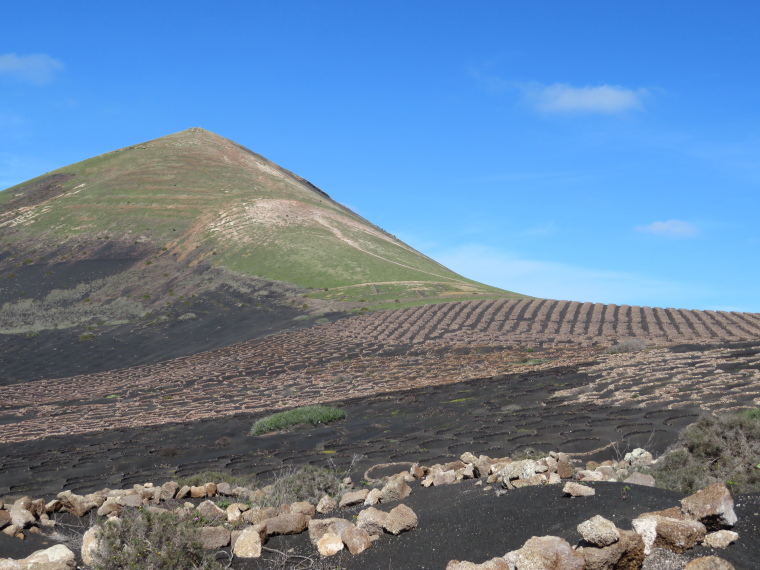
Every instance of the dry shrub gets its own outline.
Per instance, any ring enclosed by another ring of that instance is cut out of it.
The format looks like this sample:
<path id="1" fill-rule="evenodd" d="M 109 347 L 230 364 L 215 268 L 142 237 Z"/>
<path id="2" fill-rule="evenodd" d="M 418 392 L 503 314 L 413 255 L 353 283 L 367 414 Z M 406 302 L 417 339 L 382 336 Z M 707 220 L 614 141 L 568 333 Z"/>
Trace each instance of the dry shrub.
<path id="1" fill-rule="evenodd" d="M 659 486 L 688 493 L 693 492 L 715 482 L 722 482 L 738 493 L 760 492 L 760 407 L 735 413 L 712 416 L 704 416 L 681 432 L 676 448 L 663 456 L 650 471 Z"/>
<path id="2" fill-rule="evenodd" d="M 205 550 L 196 537 L 197 530 L 189 524 L 178 520 L 176 516 L 167 513 L 155 514 L 140 509 L 126 512 L 118 522 L 105 522 L 99 525 L 101 532 L 101 549 L 94 554 L 96 570 L 119 570 L 127 568 L 136 568 L 148 570 L 191 570 L 222 569 L 211 553 Z"/>
<path id="3" fill-rule="evenodd" d="M 255 476 L 251 475 L 235 475 L 228 473 L 217 471 L 206 471 L 187 476 L 178 478 L 176 482 L 181 486 L 201 486 L 211 482 L 218 484 L 223 483 L 227 483 L 234 487 L 239 486 L 246 487 L 255 485 Z"/>
<path id="4" fill-rule="evenodd" d="M 289 471 L 277 477 L 271 486 L 271 490 L 266 497 L 258 502 L 263 506 L 278 506 L 282 504 L 305 501 L 315 504 L 325 495 L 336 496 L 345 490 L 339 473 L 334 469 L 312 466 L 307 466 L 293 471 Z"/>

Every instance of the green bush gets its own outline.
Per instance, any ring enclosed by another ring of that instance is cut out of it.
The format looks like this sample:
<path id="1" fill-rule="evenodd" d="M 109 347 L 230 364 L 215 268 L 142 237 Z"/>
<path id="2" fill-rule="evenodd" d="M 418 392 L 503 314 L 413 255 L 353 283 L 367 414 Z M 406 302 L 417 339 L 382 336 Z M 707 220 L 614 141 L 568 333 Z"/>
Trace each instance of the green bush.
<path id="1" fill-rule="evenodd" d="M 692 455 L 685 449 L 678 449 L 665 454 L 649 472 L 655 478 L 657 486 L 663 488 L 691 494 L 707 485 L 707 470 L 704 465 L 694 459 Z"/>
<path id="2" fill-rule="evenodd" d="M 650 471 L 659 486 L 688 493 L 693 492 L 715 482 L 723 482 L 735 492 L 744 493 L 760 492 L 760 408 L 716 416 L 704 416 L 681 432 L 676 449 L 664 455 Z"/>
<path id="3" fill-rule="evenodd" d="M 101 548 L 94 554 L 95 562 L 94 568 L 98 570 L 119 570 L 127 568 L 136 568 L 149 570 L 192 569 L 222 569 L 211 553 L 207 552 L 196 539 L 196 531 L 190 524 L 179 521 L 177 517 L 171 514 L 153 514 L 148 511 L 132 510 L 125 513 L 118 522 L 103 522 L 99 526 L 101 533 Z"/>
<path id="4" fill-rule="evenodd" d="M 344 411 L 338 408 L 321 405 L 310 405 L 274 414 L 261 419 L 255 422 L 249 433 L 256 436 L 299 425 L 309 423 L 316 425 L 321 423 L 326 424 L 333 421 L 345 418 L 346 415 Z"/>

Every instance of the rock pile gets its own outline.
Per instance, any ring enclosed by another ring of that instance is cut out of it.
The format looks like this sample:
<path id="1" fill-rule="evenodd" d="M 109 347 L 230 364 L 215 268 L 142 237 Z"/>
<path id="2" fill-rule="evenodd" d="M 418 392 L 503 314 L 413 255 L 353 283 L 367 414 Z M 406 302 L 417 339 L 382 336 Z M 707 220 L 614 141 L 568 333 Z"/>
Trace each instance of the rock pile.
<path id="1" fill-rule="evenodd" d="M 82 517 L 94 511 L 101 517 L 116 519 L 127 509 L 143 509 L 156 514 L 172 512 L 180 520 L 202 521 L 203 525 L 198 527 L 198 539 L 205 548 L 214 550 L 230 546 L 235 556 L 241 558 L 255 558 L 261 556 L 264 543 L 269 536 L 295 534 L 307 531 L 322 556 L 332 555 L 345 548 L 352 554 L 360 554 L 384 533 L 395 535 L 417 528 L 417 515 L 408 507 L 400 503 L 387 513 L 369 505 L 399 501 L 412 492 L 406 480 L 413 481 L 412 475 L 406 473 L 392 478 L 381 488 L 345 492 L 338 500 L 325 494 L 316 505 L 307 502 L 297 502 L 275 506 L 260 506 L 253 504 L 268 496 L 272 488 L 253 489 L 212 482 L 199 486 L 181 486 L 172 481 L 159 486 L 147 483 L 122 490 L 107 489 L 86 495 L 80 495 L 67 491 L 61 492 L 55 500 L 46 503 L 41 499 L 21 498 L 6 510 L 0 501 L 0 528 L 6 534 L 24 539 L 24 532 L 41 533 L 40 527 L 53 527 L 57 524 L 49 516 L 59 511 Z M 43 566 L 53 560 L 43 550 L 24 560 L 0 559 L 0 570 L 32 569 L 61 570 L 64 566 Z M 81 554 L 85 564 L 93 565 L 100 546 L 100 527 L 94 526 L 83 535 Z M 370 507 L 359 512 L 355 523 L 341 518 L 314 518 L 321 515 L 353 506 L 365 504 Z M 208 499 L 197 505 L 189 501 L 170 510 L 164 507 L 167 501 L 180 501 L 184 499 Z M 210 497 L 237 497 L 240 502 L 232 502 L 223 510 Z M 62 564 L 68 559 L 56 551 L 49 554 Z M 70 557 L 73 568 L 74 553 Z"/>
<path id="2" fill-rule="evenodd" d="M 652 486 L 656 483 L 651 475 L 642 474 L 638 469 L 652 465 L 655 461 L 650 453 L 639 448 L 625 455 L 622 461 L 609 460 L 602 463 L 590 462 L 583 468 L 573 466 L 573 460 L 565 453 L 550 452 L 546 457 L 535 459 L 514 459 L 507 457 L 494 459 L 485 455 L 476 456 L 468 452 L 462 454 L 459 461 L 427 467 L 414 464 L 409 471 L 415 479 L 421 479 L 424 487 L 454 483 L 467 479 L 485 477 L 488 485 L 496 484 L 507 489 L 513 489 L 528 486 L 560 483 L 563 479 L 575 479 L 582 482 L 603 481 L 620 481 L 631 484 Z"/>
<path id="3" fill-rule="evenodd" d="M 725 548 L 738 538 L 738 534 L 726 529 L 737 522 L 730 493 L 724 484 L 716 483 L 682 500 L 680 507 L 674 507 L 661 511 L 642 514 L 633 521 L 633 530 L 622 530 L 612 522 L 598 515 L 578 525 L 577 530 L 581 537 L 579 544 L 574 547 L 561 537 L 549 536 L 531 538 L 520 549 L 506 553 L 502 558 L 494 558 L 481 564 L 453 560 L 446 566 L 447 570 L 639 570 L 654 547 L 667 549 L 680 554 L 700 543 L 716 548 Z M 689 563 L 685 568 L 733 570 L 733 565 L 713 555 L 697 559 Z"/>
<path id="4" fill-rule="evenodd" d="M 272 486 L 256 489 L 212 482 L 197 486 L 182 486 L 172 481 L 159 486 L 147 483 L 122 490 L 107 489 L 83 496 L 64 490 L 51 502 L 23 497 L 11 505 L 0 504 L 0 529 L 6 534 L 20 538 L 57 524 L 50 516 L 59 511 L 82 517 L 94 511 L 101 517 L 117 520 L 125 510 L 141 508 L 154 513 L 173 513 L 178 519 L 194 521 L 198 526 L 198 539 L 207 550 L 230 547 L 236 558 L 260 558 L 268 537 L 306 532 L 321 556 L 331 556 L 345 549 L 357 556 L 384 534 L 395 535 L 417 528 L 418 520 L 414 511 L 401 502 L 412 493 L 412 483 L 425 487 L 447 485 L 474 478 L 487 490 L 497 486 L 497 494 L 527 486 L 565 483 L 563 492 L 575 498 L 594 494 L 594 489 L 587 482 L 621 480 L 634 484 L 652 485 L 649 476 L 636 471 L 653 463 L 652 456 L 640 448 L 626 455 L 623 460 L 576 467 L 569 455 L 553 452 L 543 458 L 493 458 L 465 453 L 457 461 L 429 466 L 407 464 L 395 474 L 376 482 L 375 488 L 354 490 L 349 478 L 343 481 L 349 489 L 338 497 L 324 496 L 314 504 L 305 501 L 271 506 Z M 730 492 L 723 484 L 715 484 L 682 500 L 680 506 L 642 514 L 633 521 L 633 530 L 624 530 L 598 515 L 577 526 L 582 540 L 574 547 L 558 536 L 531 537 L 521 548 L 480 564 L 452 560 L 446 570 L 570 570 L 639 569 L 654 548 L 665 548 L 680 554 L 700 543 L 723 549 L 739 537 L 729 529 L 737 521 Z M 0 570 L 22 568 L 60 570 L 74 566 L 65 551 L 48 549 L 21 561 L 0 559 Z M 91 566 L 100 547 L 100 527 L 92 527 L 84 534 L 81 554 L 85 563 Z M 358 506 L 354 521 L 329 515 Z M 397 503 L 390 511 L 376 507 L 387 503 Z M 210 499 L 225 497 L 224 508 Z M 715 565 L 694 568 L 729 568 Z M 377 466 L 392 470 L 395 464 Z"/>

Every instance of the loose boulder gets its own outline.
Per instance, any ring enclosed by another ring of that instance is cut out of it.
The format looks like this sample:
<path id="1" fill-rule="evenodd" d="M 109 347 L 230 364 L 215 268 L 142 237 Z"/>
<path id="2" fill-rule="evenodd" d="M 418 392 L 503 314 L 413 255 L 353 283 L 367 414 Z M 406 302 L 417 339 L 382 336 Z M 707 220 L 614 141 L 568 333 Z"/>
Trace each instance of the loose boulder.
<path id="1" fill-rule="evenodd" d="M 262 508 L 258 507 L 254 507 L 242 513 L 242 518 L 247 522 L 254 525 L 261 523 L 271 518 L 278 516 L 280 513 L 279 509 L 272 507 L 266 507 Z"/>
<path id="2" fill-rule="evenodd" d="M 584 557 L 586 564 L 586 570 L 640 570 L 645 558 L 645 549 L 643 540 L 636 532 L 617 529 L 620 536 L 618 540 L 608 546 L 601 547 L 581 546 L 576 550 Z"/>
<path id="3" fill-rule="evenodd" d="M 639 467 L 645 467 L 651 465 L 653 461 L 653 457 L 652 454 L 641 448 L 636 448 L 631 452 L 627 453 L 624 458 L 624 462 L 634 468 Z"/>
<path id="4" fill-rule="evenodd" d="M 613 522 L 599 515 L 597 515 L 578 525 L 577 530 L 586 542 L 598 547 L 608 546 L 616 542 L 620 539 L 620 534 L 617 528 Z"/>
<path id="5" fill-rule="evenodd" d="M 1 529 L 11 524 L 11 516 L 9 511 L 5 510 L 0 510 L 0 529 Z"/>
<path id="6" fill-rule="evenodd" d="M 715 556 L 699 557 L 691 561 L 684 567 L 684 570 L 735 570 L 735 568 L 732 564 L 725 560 Z"/>
<path id="7" fill-rule="evenodd" d="M 715 483 L 681 500 L 681 507 L 684 513 L 700 521 L 707 529 L 712 531 L 734 526 L 737 521 L 737 517 L 734 511 L 734 503 L 729 490 L 723 483 Z"/>
<path id="8" fill-rule="evenodd" d="M 383 534 L 384 530 L 389 514 L 373 507 L 362 510 L 358 515 L 356 523 L 356 527 L 363 528 L 371 536 L 379 536 Z"/>
<path id="9" fill-rule="evenodd" d="M 712 548 L 719 549 L 725 549 L 732 543 L 738 539 L 739 535 L 735 532 L 727 530 L 720 530 L 705 535 L 704 544 Z"/>
<path id="10" fill-rule="evenodd" d="M 307 516 L 311 518 L 316 515 L 316 510 L 315 506 L 310 503 L 306 501 L 301 502 L 295 502 L 290 505 L 290 513 L 299 513 Z"/>
<path id="11" fill-rule="evenodd" d="M 418 519 L 413 510 L 405 505 L 401 504 L 390 511 L 387 518 L 384 523 L 383 528 L 388 532 L 395 535 L 411 530 L 417 527 Z"/>
<path id="12" fill-rule="evenodd" d="M 584 570 L 586 564 L 582 555 L 572 549 L 569 543 L 561 538 L 553 536 L 545 536 L 543 537 L 532 537 L 519 549 L 508 553 L 504 556 L 511 570 Z"/>
<path id="13" fill-rule="evenodd" d="M 446 570 L 510 570 L 509 564 L 507 562 L 504 558 L 494 558 L 492 559 L 480 564 L 464 561 L 451 560 L 446 566 Z"/>
<path id="14" fill-rule="evenodd" d="M 631 475 L 624 480 L 625 483 L 630 484 L 646 486 L 653 487 L 655 486 L 655 480 L 653 476 L 647 474 L 643 474 L 635 470 Z"/>
<path id="15" fill-rule="evenodd" d="M 95 526 L 88 529 L 84 534 L 82 538 L 81 556 L 84 563 L 89 566 L 93 566 L 96 563 L 95 556 L 101 548 L 100 540 L 102 535 L 100 527 Z"/>
<path id="16" fill-rule="evenodd" d="M 317 542 L 317 548 L 321 556 L 331 556 L 336 554 L 344 548 L 344 543 L 340 536 L 330 532 L 326 532 Z"/>
<path id="17" fill-rule="evenodd" d="M 565 453 L 559 453 L 557 460 L 557 474 L 563 479 L 568 479 L 573 477 L 573 468 L 569 458 Z"/>
<path id="18" fill-rule="evenodd" d="M 333 498 L 328 495 L 324 495 L 317 504 L 316 508 L 316 512 L 321 514 L 325 514 L 329 513 L 338 508 L 338 503 Z"/>
<path id="19" fill-rule="evenodd" d="M 260 558 L 262 551 L 262 537 L 263 525 L 254 525 L 244 529 L 235 542 L 233 550 L 234 555 L 240 558 Z"/>
<path id="20" fill-rule="evenodd" d="M 219 521 L 226 520 L 227 516 L 226 512 L 220 508 L 213 502 L 207 499 L 198 505 L 197 510 L 203 518 L 209 521 Z"/>
<path id="21" fill-rule="evenodd" d="M 16 560 L 4 558 L 0 558 L 0 570 L 34 570 L 38 569 L 43 570 L 62 570 L 74 569 L 76 566 L 76 559 L 75 555 L 69 548 L 64 545 L 59 544 L 46 549 L 37 551 L 25 558 L 20 560 Z"/>
<path id="22" fill-rule="evenodd" d="M 376 488 L 372 488 L 369 492 L 364 502 L 364 506 L 371 506 L 376 504 L 381 501 L 382 495 L 381 489 Z"/>
<path id="23" fill-rule="evenodd" d="M 366 500 L 367 496 L 369 493 L 369 489 L 362 489 L 362 490 L 351 492 L 345 493 L 341 498 L 339 505 L 340 508 L 344 508 L 350 506 L 362 503 Z"/>
<path id="24" fill-rule="evenodd" d="M 351 526 L 344 528 L 340 535 L 340 537 L 347 548 L 352 555 L 356 555 L 362 552 L 371 546 L 371 540 L 369 535 L 366 530 L 351 525 Z"/>
<path id="25" fill-rule="evenodd" d="M 573 497 L 586 497 L 595 495 L 595 490 L 591 487 L 577 483 L 573 482 L 567 482 L 563 488 L 563 492 Z"/>
<path id="26" fill-rule="evenodd" d="M 83 517 L 91 510 L 99 506 L 96 502 L 80 495 L 75 494 L 70 491 L 64 491 L 58 494 L 58 498 L 66 510 L 77 517 Z"/>
<path id="27" fill-rule="evenodd" d="M 701 522 L 690 520 L 682 520 L 654 515 L 646 515 L 633 520 L 634 529 L 643 539 L 645 546 L 645 553 L 648 555 L 653 547 L 666 548 L 680 554 L 693 547 L 704 539 L 706 532 L 705 526 Z"/>
<path id="28" fill-rule="evenodd" d="M 311 517 L 298 513 L 287 513 L 268 519 L 264 522 L 267 536 L 280 535 L 297 534 L 302 532 L 307 529 Z"/>
<path id="29" fill-rule="evenodd" d="M 380 490 L 380 500 L 385 503 L 389 502 L 402 500 L 408 496 L 412 491 L 411 487 L 401 478 L 393 478 Z"/>
<path id="30" fill-rule="evenodd" d="M 9 512 L 11 521 L 11 524 L 23 529 L 35 524 L 37 519 L 35 517 L 22 503 L 20 499 L 11 508 Z"/>
<path id="31" fill-rule="evenodd" d="M 308 526 L 309 537 L 312 544 L 317 545 L 320 539 L 329 532 L 333 533 L 340 536 L 340 530 L 343 524 L 352 526 L 354 525 L 345 519 L 337 518 L 323 518 L 321 519 L 313 519 L 309 521 Z"/>

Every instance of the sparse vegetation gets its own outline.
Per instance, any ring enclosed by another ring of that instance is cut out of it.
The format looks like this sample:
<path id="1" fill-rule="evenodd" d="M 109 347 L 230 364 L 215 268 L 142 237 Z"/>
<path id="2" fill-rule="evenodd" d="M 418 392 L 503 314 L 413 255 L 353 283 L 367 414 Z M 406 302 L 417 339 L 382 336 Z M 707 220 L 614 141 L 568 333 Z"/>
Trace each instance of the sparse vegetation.
<path id="1" fill-rule="evenodd" d="M 261 419 L 254 423 L 250 431 L 251 435 L 257 436 L 276 431 L 308 423 L 315 425 L 320 424 L 326 424 L 344 418 L 346 414 L 342 409 L 323 405 L 310 405 L 274 414 Z"/>
<path id="2" fill-rule="evenodd" d="M 516 461 L 521 460 L 525 460 L 529 459 L 534 460 L 539 460 L 544 458 L 548 456 L 548 453 L 543 452 L 532 447 L 527 447 L 516 452 L 511 455 L 511 458 Z"/>
<path id="3" fill-rule="evenodd" d="M 227 472 L 211 471 L 205 471 L 188 476 L 179 478 L 175 481 L 181 486 L 199 486 L 211 482 L 218 484 L 221 483 L 227 483 L 234 487 L 237 486 L 253 486 L 255 478 L 251 476 L 235 475 Z"/>
<path id="4" fill-rule="evenodd" d="M 676 448 L 664 455 L 650 471 L 660 487 L 690 493 L 718 481 L 723 482 L 738 493 L 760 492 L 760 407 L 736 413 L 702 417 L 699 421 L 682 431 Z"/>
<path id="5" fill-rule="evenodd" d="M 154 514 L 146 510 L 139 509 L 126 512 L 118 523 L 106 522 L 99 524 L 102 548 L 95 552 L 94 557 L 96 562 L 94 566 L 97 570 L 121 570 L 127 568 L 135 568 L 152 570 L 175 569 L 219 569 L 223 568 L 215 560 L 212 553 L 205 550 L 196 538 L 196 531 L 191 524 L 179 521 L 177 517 L 170 513 Z"/>
<path id="6" fill-rule="evenodd" d="M 278 506 L 285 503 L 291 503 L 299 501 L 306 501 L 316 504 L 324 494 L 336 496 L 344 491 L 341 477 L 337 470 L 314 466 L 307 466 L 293 471 L 289 471 L 277 477 L 271 485 L 271 491 L 258 502 L 262 506 Z"/>

